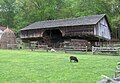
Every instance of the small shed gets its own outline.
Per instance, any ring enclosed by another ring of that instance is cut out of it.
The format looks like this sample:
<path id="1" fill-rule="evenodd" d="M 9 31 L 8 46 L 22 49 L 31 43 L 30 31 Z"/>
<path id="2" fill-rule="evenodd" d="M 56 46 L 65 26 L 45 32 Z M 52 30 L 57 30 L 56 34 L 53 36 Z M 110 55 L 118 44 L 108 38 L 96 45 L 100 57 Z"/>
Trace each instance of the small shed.
<path id="1" fill-rule="evenodd" d="M 9 48 L 13 49 L 14 48 L 16 47 L 16 37 L 14 33 L 11 29 L 7 28 L 2 32 L 0 39 L 0 48 L 4 49 Z"/>

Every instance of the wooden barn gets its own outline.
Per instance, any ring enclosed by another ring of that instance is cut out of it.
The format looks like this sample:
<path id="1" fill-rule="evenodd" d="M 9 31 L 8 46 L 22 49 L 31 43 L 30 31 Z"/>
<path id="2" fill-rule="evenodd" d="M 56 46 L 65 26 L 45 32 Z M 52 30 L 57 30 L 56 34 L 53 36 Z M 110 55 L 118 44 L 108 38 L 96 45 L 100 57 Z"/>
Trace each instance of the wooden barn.
<path id="1" fill-rule="evenodd" d="M 24 42 L 28 43 L 32 41 L 36 41 L 38 45 L 41 44 L 47 44 L 49 46 L 54 47 L 58 47 L 65 41 L 71 41 L 71 39 L 76 41 L 76 39 L 84 40 L 90 42 L 91 44 L 92 45 L 99 44 L 96 42 L 110 40 L 111 38 L 111 31 L 110 26 L 108 22 L 107 16 L 104 14 L 99 14 L 101 15 L 83 16 L 85 17 L 73 18 L 66 19 L 52 20 L 42 21 L 36 22 L 27 26 L 20 31 L 20 36 L 23 41 Z"/>

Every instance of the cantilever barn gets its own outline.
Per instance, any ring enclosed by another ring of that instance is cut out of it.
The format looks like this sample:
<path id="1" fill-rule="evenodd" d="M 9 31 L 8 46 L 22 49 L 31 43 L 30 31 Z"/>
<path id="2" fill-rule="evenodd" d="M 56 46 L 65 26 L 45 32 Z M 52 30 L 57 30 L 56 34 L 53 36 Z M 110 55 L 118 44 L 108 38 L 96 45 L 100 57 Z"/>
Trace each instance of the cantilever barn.
<path id="1" fill-rule="evenodd" d="M 33 41 L 36 41 L 38 45 L 41 45 L 46 44 L 51 47 L 59 47 L 66 41 L 77 41 L 77 40 L 81 42 L 78 42 L 82 44 L 86 42 L 86 41 L 88 42 L 92 45 L 96 45 L 100 44 L 97 42 L 102 41 L 106 41 L 111 39 L 111 31 L 110 26 L 108 22 L 108 20 L 105 14 L 99 14 L 101 15 L 84 16 L 85 17 L 73 18 L 66 19 L 52 20 L 42 21 L 36 22 L 27 26 L 24 28 L 20 30 L 20 36 L 23 42 L 29 43 Z"/>

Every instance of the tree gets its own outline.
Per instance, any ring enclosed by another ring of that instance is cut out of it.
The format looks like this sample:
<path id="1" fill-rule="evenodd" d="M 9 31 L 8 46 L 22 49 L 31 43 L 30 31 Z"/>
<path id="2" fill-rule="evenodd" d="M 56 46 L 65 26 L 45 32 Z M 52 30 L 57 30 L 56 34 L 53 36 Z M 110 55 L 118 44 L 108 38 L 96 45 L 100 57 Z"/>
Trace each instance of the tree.
<path id="1" fill-rule="evenodd" d="M 28 25 L 32 23 L 37 21 L 48 20 L 61 19 L 68 18 L 72 18 L 84 16 L 91 15 L 102 14 L 106 14 L 110 23 L 111 27 L 113 31 L 114 32 L 116 28 L 120 27 L 120 1 L 118 0 L 110 0 L 112 1 L 104 0 L 1 0 L 0 3 L 0 24 L 3 25 L 8 26 L 12 28 L 16 31 L 18 31 L 22 28 L 23 28 Z M 113 33 L 114 36 L 115 33 Z"/>
<path id="2" fill-rule="evenodd" d="M 0 5 L 1 5 L 0 9 L 1 11 L 0 12 L 1 20 L 1 24 L 5 25 L 12 28 L 14 27 L 14 23 L 15 9 L 15 2 L 17 1 L 13 0 L 2 0 L 1 4 Z"/>

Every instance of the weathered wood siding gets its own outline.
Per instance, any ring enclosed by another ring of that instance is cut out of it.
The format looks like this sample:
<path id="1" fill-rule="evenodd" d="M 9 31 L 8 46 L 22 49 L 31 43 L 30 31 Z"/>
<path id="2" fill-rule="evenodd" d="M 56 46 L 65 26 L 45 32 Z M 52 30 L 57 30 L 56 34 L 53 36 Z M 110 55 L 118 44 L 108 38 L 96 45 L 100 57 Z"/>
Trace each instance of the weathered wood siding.
<path id="1" fill-rule="evenodd" d="M 107 39 L 111 39 L 111 36 L 109 28 L 107 23 L 105 19 L 106 18 L 104 18 L 100 20 L 94 28 L 94 35 L 102 37 Z"/>
<path id="2" fill-rule="evenodd" d="M 59 29 L 62 34 L 63 38 L 65 36 L 75 36 L 88 35 L 93 35 L 94 33 L 94 26 L 90 25 L 92 26 L 88 25 L 90 26 L 77 26 L 63 27 L 56 28 Z M 23 38 L 27 38 L 38 37 L 43 37 L 43 32 L 44 34 L 45 28 L 44 30 L 40 29 L 36 30 L 38 29 L 33 29 L 35 30 L 27 30 L 21 31 L 20 35 L 22 39 Z"/>
<path id="3" fill-rule="evenodd" d="M 66 27 L 59 29 L 62 30 L 60 31 L 64 33 L 62 33 L 63 35 L 64 36 L 76 36 L 89 35 L 94 35 L 94 26 L 73 26 L 71 27 Z"/>
<path id="4" fill-rule="evenodd" d="M 42 30 L 37 29 L 39 30 L 36 29 L 34 30 L 25 30 L 20 32 L 20 37 L 23 38 L 27 38 L 38 37 L 42 37 L 42 34 L 43 30 L 41 29 Z"/>

